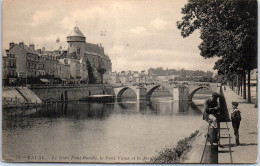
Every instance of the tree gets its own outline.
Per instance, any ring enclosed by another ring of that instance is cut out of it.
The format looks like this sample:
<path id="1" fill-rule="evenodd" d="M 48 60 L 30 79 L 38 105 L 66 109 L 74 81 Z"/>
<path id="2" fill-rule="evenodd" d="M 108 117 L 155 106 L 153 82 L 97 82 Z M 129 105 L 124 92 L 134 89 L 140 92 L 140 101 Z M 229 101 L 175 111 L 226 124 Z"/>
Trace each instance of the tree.
<path id="1" fill-rule="evenodd" d="M 93 72 L 94 72 L 93 68 L 90 63 L 88 59 L 86 62 L 87 66 L 89 80 L 89 84 L 95 84 L 96 83 L 96 79 Z"/>
<path id="2" fill-rule="evenodd" d="M 181 21 L 177 22 L 177 27 L 181 30 L 181 34 L 183 37 L 187 37 L 197 29 L 200 29 L 202 42 L 198 47 L 201 51 L 201 55 L 205 58 L 220 57 L 220 60 L 216 62 L 214 69 L 217 69 L 220 74 L 223 74 L 230 78 L 235 74 L 239 74 L 240 68 L 243 71 L 247 71 L 248 75 L 248 102 L 251 102 L 250 91 L 250 71 L 257 67 L 257 0 L 189 0 L 188 2 L 182 10 L 182 14 L 184 14 Z"/>

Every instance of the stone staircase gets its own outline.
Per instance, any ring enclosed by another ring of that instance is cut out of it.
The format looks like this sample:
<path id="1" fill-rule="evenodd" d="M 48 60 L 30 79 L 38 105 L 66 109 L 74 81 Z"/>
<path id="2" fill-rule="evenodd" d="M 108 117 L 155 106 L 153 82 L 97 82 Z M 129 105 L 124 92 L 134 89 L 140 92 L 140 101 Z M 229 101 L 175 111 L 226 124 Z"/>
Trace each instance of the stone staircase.
<path id="1" fill-rule="evenodd" d="M 40 98 L 32 91 L 29 88 L 25 87 L 5 87 L 4 89 L 3 87 L 2 98 L 2 103 L 4 107 L 16 107 L 25 106 L 29 104 L 29 105 L 34 104 L 41 104 L 42 102 Z"/>
<path id="2" fill-rule="evenodd" d="M 18 87 L 17 90 L 21 92 L 23 94 L 24 98 L 25 98 L 31 103 L 36 103 L 41 104 L 42 102 L 40 98 L 32 91 L 28 88 L 26 87 Z"/>
<path id="3" fill-rule="evenodd" d="M 15 88 L 19 94 L 23 97 L 26 102 L 30 102 L 23 94 L 18 88 Z"/>

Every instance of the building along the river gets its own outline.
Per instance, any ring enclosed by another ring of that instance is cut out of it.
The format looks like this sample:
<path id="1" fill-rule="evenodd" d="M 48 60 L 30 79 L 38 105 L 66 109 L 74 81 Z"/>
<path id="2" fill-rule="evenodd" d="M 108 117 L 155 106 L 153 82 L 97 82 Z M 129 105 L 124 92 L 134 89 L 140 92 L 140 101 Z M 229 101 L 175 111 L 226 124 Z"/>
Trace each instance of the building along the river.
<path id="1" fill-rule="evenodd" d="M 37 69 L 39 58 L 38 54 L 36 50 L 34 50 L 34 45 L 32 44 L 29 45 L 29 47 L 22 42 L 18 43 L 20 44 L 10 43 L 10 46 L 9 53 L 15 55 L 16 59 L 16 70 L 19 76 L 20 75 L 27 75 L 27 77 L 37 77 L 39 73 L 38 74 L 38 69 Z"/>
<path id="2" fill-rule="evenodd" d="M 104 74 L 109 72 L 112 68 L 112 64 L 110 59 L 108 55 L 105 54 L 104 49 L 101 44 L 96 44 L 88 43 L 86 42 L 86 38 L 83 34 L 79 29 L 78 27 L 74 27 L 73 31 L 67 36 L 68 48 L 67 58 L 79 60 L 81 64 L 86 64 L 88 74 L 89 82 L 90 83 L 103 83 L 103 76 Z"/>
<path id="3" fill-rule="evenodd" d="M 2 64 L 2 83 L 4 86 L 8 84 L 14 84 L 16 80 L 17 75 L 16 68 L 16 58 L 14 54 L 10 54 L 8 50 L 4 50 L 6 51 L 3 51 Z"/>
<path id="4" fill-rule="evenodd" d="M 73 31 L 67 36 L 67 40 L 68 46 L 67 50 L 63 50 L 60 46 L 58 50 L 50 51 L 46 51 L 44 47 L 44 49 L 35 49 L 34 44 L 31 44 L 28 46 L 22 42 L 18 44 L 11 42 L 8 52 L 16 58 L 16 70 L 17 75 L 18 73 L 19 84 L 24 84 L 25 82 L 31 84 L 47 83 L 48 84 L 81 84 L 79 83 L 88 84 L 86 83 L 95 84 L 99 84 L 104 83 L 103 77 L 106 75 L 105 80 L 106 84 L 108 80 L 109 73 L 112 69 L 112 64 L 110 59 L 108 55 L 104 51 L 104 47 L 100 44 L 94 44 L 86 42 L 86 38 L 83 34 L 78 27 L 74 27 Z M 7 72 L 12 72 L 11 69 L 6 68 Z"/>

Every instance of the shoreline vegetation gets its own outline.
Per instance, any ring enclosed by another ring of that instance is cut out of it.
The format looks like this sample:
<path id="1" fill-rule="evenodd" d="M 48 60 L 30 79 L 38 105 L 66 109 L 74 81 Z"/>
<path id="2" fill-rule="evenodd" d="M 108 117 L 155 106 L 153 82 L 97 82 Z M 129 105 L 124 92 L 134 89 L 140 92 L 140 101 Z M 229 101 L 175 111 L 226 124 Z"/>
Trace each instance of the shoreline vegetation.
<path id="1" fill-rule="evenodd" d="M 190 135 L 190 136 L 185 138 L 178 141 L 176 146 L 173 148 L 167 148 L 167 147 L 160 151 L 159 151 L 157 155 L 151 158 L 150 162 L 153 163 L 183 163 L 185 160 L 187 156 L 187 154 L 192 148 L 192 144 L 196 137 L 199 133 L 199 130 L 196 130 L 195 132 Z"/>

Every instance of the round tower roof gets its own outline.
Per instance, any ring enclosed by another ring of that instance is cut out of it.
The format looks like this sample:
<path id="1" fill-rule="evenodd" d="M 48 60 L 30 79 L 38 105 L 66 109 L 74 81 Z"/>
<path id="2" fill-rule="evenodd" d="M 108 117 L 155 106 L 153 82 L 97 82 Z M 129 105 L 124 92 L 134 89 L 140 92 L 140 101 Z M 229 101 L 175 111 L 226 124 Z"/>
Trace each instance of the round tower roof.
<path id="1" fill-rule="evenodd" d="M 78 27 L 74 27 L 73 31 L 67 36 L 71 36 L 82 37 L 85 37 L 81 31 L 80 31 Z"/>

